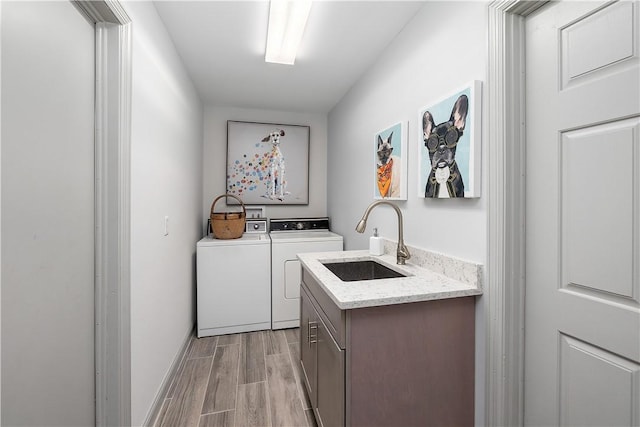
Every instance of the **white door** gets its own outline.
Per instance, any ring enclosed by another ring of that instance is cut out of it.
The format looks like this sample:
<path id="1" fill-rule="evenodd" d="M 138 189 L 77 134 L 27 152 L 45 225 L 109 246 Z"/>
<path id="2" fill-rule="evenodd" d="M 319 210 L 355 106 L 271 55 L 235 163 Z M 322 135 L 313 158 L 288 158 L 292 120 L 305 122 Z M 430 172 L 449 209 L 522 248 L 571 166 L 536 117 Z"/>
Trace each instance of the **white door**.
<path id="1" fill-rule="evenodd" d="M 2 140 L 1 167 L 2 251 L 2 425 L 87 426 L 95 424 L 94 313 L 94 118 L 95 65 L 94 28 L 69 1 L 41 2 L 3 2 L 1 27 Z"/>
<path id="2" fill-rule="evenodd" d="M 526 291 L 525 336 L 525 424 L 533 426 L 639 426 L 640 421 L 640 143 L 639 2 L 552 2 L 528 17 L 526 23 L 526 180 Z"/>

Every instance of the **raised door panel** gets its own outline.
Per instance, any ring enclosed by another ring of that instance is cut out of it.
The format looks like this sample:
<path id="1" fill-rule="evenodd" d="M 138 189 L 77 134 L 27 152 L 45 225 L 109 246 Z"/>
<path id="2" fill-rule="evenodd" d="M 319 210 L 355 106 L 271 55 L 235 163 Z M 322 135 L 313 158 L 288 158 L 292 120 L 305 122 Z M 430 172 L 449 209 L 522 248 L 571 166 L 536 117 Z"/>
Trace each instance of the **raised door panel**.
<path id="1" fill-rule="evenodd" d="M 560 351 L 561 374 L 559 382 L 561 404 L 560 426 L 629 426 L 636 425 L 639 418 L 637 401 L 640 401 L 640 365 L 599 348 L 567 336 L 560 336 Z M 603 401 L 600 395 L 602 389 L 607 390 L 607 400 Z"/>
<path id="2" fill-rule="evenodd" d="M 638 216 L 634 214 L 634 200 L 638 194 L 638 179 L 640 118 L 633 118 L 562 133 L 561 171 L 562 175 L 562 232 L 563 286 L 586 288 L 598 292 L 600 298 L 621 297 L 639 302 L 639 281 L 634 279 L 634 270 L 637 266 L 637 254 L 634 248 L 637 244 L 637 233 L 632 232 L 638 227 Z"/>
<path id="3" fill-rule="evenodd" d="M 567 87 L 571 84 L 577 84 L 599 72 L 609 72 L 610 68 L 631 59 L 635 56 L 633 39 L 634 25 L 634 4 L 624 1 L 619 3 L 591 13 L 561 28 L 560 32 L 562 55 L 562 77 L 563 87 Z"/>

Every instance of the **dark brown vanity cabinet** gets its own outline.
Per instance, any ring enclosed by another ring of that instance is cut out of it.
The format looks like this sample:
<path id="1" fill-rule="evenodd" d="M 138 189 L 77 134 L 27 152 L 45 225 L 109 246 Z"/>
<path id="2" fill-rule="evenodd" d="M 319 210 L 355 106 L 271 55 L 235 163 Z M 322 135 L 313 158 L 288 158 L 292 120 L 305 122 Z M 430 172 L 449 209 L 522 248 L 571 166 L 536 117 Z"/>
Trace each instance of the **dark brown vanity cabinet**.
<path id="1" fill-rule="evenodd" d="M 474 426 L 475 297 L 463 297 L 344 310 L 340 310 L 306 269 L 303 268 L 301 294 L 301 361 L 304 380 L 318 425 L 322 427 L 347 426 L 438 426 L 443 425 Z"/>

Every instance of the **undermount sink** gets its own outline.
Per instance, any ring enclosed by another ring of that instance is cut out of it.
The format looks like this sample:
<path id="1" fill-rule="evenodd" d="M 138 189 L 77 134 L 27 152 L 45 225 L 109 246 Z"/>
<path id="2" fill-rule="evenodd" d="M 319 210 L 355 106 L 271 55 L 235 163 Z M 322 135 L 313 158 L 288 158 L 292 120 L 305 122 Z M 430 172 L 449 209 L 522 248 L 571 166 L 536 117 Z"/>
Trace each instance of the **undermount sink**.
<path id="1" fill-rule="evenodd" d="M 338 262 L 328 263 L 324 263 L 322 264 L 343 281 L 356 281 L 382 279 L 407 277 L 405 275 L 372 260 L 363 260 L 361 261 Z"/>

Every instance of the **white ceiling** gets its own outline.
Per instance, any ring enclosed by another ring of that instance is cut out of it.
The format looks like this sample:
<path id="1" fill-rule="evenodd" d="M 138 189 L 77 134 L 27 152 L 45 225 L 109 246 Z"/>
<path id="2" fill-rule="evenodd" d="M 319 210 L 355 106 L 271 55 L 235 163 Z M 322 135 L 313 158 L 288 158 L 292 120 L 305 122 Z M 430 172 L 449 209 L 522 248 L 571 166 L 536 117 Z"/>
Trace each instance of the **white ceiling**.
<path id="1" fill-rule="evenodd" d="M 425 3 L 421 1 L 330 1 L 326 0 L 314 1 L 295 65 L 291 66 L 265 63 L 264 58 L 269 6 L 269 1 L 218 1 L 156 1 L 155 5 L 203 101 L 208 104 L 289 111 L 328 112 L 376 60 L 384 49 Z"/>

